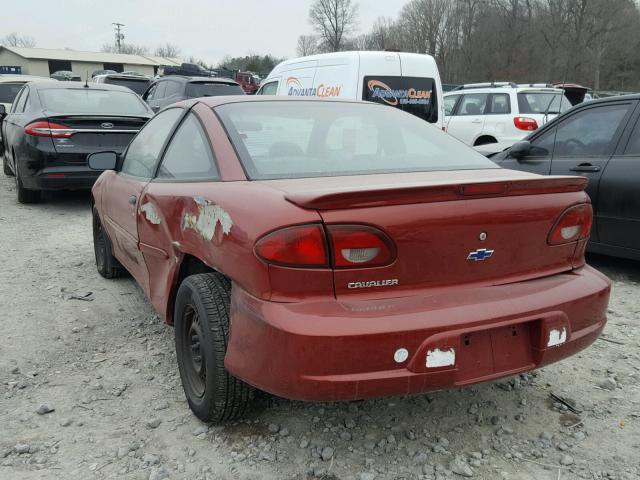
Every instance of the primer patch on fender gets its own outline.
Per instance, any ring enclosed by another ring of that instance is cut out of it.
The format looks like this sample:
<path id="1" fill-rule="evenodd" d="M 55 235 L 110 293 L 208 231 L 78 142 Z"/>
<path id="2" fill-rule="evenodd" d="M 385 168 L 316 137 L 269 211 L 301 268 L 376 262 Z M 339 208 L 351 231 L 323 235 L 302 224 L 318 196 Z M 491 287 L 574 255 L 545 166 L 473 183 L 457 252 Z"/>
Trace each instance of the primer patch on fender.
<path id="1" fill-rule="evenodd" d="M 151 223 L 157 225 L 161 223 L 161 220 L 153 204 L 148 202 L 144 204 L 140 207 L 140 211 L 144 213 L 147 220 Z"/>
<path id="2" fill-rule="evenodd" d="M 229 234 L 233 223 L 229 214 L 219 205 L 212 204 L 201 196 L 196 196 L 194 200 L 198 207 L 198 214 L 194 215 L 187 212 L 183 215 L 182 226 L 183 230 L 190 228 L 200 233 L 206 240 L 211 241 L 214 235 L 217 224 L 220 224 L 222 231 L 225 235 Z"/>
<path id="3" fill-rule="evenodd" d="M 426 366 L 428 368 L 435 368 L 455 365 L 455 350 L 452 348 L 444 351 L 436 348 L 436 349 L 427 351 Z"/>
<path id="4" fill-rule="evenodd" d="M 549 339 L 548 337 L 547 347 L 551 347 L 560 345 L 566 342 L 567 336 L 566 328 L 559 329 L 561 330 L 555 329 L 551 329 L 549 333 Z"/>

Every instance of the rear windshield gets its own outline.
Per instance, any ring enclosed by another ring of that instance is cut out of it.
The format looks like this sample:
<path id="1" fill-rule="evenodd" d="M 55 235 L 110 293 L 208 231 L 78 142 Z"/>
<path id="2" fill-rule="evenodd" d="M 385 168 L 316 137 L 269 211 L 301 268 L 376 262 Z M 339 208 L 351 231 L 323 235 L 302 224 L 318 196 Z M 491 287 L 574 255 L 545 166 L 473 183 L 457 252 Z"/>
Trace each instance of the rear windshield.
<path id="1" fill-rule="evenodd" d="M 148 112 L 146 105 L 137 95 L 132 92 L 102 90 L 91 88 L 83 88 L 67 89 L 58 88 L 54 89 L 39 89 L 39 95 L 45 109 L 55 112 L 116 114 L 131 115 L 144 114 Z"/>
<path id="2" fill-rule="evenodd" d="M 189 83 L 186 88 L 186 97 L 192 98 L 214 96 L 237 95 L 241 95 L 245 93 L 239 85 L 222 83 L 210 83 L 199 82 L 195 83 Z"/>
<path id="3" fill-rule="evenodd" d="M 436 83 L 433 78 L 415 77 L 383 76 L 365 76 L 363 90 L 363 100 L 371 101 L 396 107 L 434 124 L 438 119 L 438 109 Z"/>
<path id="4" fill-rule="evenodd" d="M 270 179 L 370 174 L 379 173 L 500 168 L 487 158 L 433 126 L 414 116 L 397 109 L 362 103 L 306 101 L 270 101 L 226 104 L 215 108 L 234 144 L 249 178 L 254 179 Z"/>
<path id="5" fill-rule="evenodd" d="M 130 89 L 139 95 L 142 95 L 145 91 L 148 84 L 148 80 L 144 78 L 137 79 L 115 78 L 111 78 L 107 77 L 104 79 L 104 83 L 123 86 Z"/>
<path id="6" fill-rule="evenodd" d="M 20 90 L 24 84 L 22 83 L 0 83 L 0 103 L 5 103 L 12 104 L 17 94 Z"/>
<path id="7" fill-rule="evenodd" d="M 519 114 L 543 114 L 547 113 L 556 114 L 561 113 L 569 109 L 572 105 L 562 92 L 519 92 L 518 96 Z"/>

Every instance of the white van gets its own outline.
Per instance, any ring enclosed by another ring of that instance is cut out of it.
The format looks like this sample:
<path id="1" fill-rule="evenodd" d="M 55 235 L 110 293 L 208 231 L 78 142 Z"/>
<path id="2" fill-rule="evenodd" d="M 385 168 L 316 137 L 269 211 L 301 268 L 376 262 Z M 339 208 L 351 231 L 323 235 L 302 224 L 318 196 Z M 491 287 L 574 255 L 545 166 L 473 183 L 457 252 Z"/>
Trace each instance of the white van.
<path id="1" fill-rule="evenodd" d="M 444 111 L 442 99 L 442 86 L 437 64 L 431 55 L 398 52 L 376 51 L 351 51 L 314 55 L 285 61 L 278 64 L 261 84 L 258 95 L 273 95 L 329 97 L 377 102 L 397 107 L 424 119 L 440 128 L 444 127 Z"/>

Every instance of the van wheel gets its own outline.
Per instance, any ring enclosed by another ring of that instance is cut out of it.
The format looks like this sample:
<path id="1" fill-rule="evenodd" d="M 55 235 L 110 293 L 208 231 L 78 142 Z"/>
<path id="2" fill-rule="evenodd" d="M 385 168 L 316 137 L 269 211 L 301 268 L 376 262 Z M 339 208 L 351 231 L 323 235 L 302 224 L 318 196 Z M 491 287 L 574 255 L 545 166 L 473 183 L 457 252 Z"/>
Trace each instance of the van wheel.
<path id="1" fill-rule="evenodd" d="M 254 395 L 254 388 L 232 376 L 224 367 L 224 358 L 227 350 L 231 285 L 230 281 L 219 272 L 190 275 L 181 283 L 176 296 L 174 314 L 175 342 L 178 365 L 183 388 L 190 407 L 194 414 L 203 421 L 218 423 L 240 417 L 244 414 Z"/>
<path id="2" fill-rule="evenodd" d="M 30 204 L 39 202 L 41 198 L 41 191 L 31 190 L 24 188 L 21 178 L 20 179 L 19 169 L 16 164 L 15 173 L 15 178 L 17 198 L 18 202 L 22 204 Z"/>
<path id="3" fill-rule="evenodd" d="M 93 216 L 93 231 L 94 249 L 96 265 L 98 271 L 101 276 L 108 279 L 122 277 L 126 271 L 113 255 L 111 243 L 102 226 L 96 207 L 94 206 L 92 210 Z"/>

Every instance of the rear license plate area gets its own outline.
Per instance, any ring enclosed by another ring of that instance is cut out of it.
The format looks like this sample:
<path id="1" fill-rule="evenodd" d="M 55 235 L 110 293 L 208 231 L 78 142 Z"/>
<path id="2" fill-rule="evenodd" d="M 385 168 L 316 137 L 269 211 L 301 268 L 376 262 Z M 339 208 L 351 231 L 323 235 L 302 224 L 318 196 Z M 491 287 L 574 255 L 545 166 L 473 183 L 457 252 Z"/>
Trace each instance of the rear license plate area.
<path id="1" fill-rule="evenodd" d="M 467 381 L 523 368 L 532 364 L 531 323 L 530 322 L 461 334 L 459 352 L 457 357 L 458 381 Z"/>

